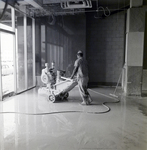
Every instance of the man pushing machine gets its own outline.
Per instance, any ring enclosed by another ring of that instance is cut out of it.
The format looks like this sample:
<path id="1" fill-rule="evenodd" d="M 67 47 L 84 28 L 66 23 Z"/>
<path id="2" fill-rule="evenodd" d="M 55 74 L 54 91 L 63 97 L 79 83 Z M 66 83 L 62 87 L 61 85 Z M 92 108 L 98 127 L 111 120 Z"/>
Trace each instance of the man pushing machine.
<path id="1" fill-rule="evenodd" d="M 84 105 L 89 105 L 92 101 L 92 100 L 89 93 L 87 89 L 89 79 L 88 74 L 88 69 L 87 62 L 83 57 L 83 53 L 82 51 L 78 51 L 77 54 L 77 60 L 75 61 L 74 68 L 73 72 L 70 78 L 73 79 L 73 78 L 77 73 L 77 80 L 80 93 L 81 96 L 83 101 L 81 104 Z"/>

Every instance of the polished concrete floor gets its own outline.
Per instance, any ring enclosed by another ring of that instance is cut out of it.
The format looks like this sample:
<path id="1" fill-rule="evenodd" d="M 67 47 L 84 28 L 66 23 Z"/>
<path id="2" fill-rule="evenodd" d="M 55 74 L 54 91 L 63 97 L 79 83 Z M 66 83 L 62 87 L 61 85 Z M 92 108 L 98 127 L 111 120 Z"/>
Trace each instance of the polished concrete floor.
<path id="1" fill-rule="evenodd" d="M 86 106 L 80 105 L 81 99 L 77 87 L 76 87 L 69 93 L 69 97 L 68 101 L 62 101 L 54 103 L 50 103 L 45 95 L 38 95 L 37 93 L 38 89 L 36 88 L 16 96 L 11 97 L 0 102 L 0 150 L 147 150 L 147 98 L 145 97 L 142 98 L 138 97 L 124 97 L 120 92 L 116 93 L 119 97 L 118 100 L 110 96 L 110 93 L 113 93 L 114 89 L 110 88 L 93 88 L 89 91 L 93 99 L 92 105 Z M 105 101 L 107 106 L 102 105 Z"/>

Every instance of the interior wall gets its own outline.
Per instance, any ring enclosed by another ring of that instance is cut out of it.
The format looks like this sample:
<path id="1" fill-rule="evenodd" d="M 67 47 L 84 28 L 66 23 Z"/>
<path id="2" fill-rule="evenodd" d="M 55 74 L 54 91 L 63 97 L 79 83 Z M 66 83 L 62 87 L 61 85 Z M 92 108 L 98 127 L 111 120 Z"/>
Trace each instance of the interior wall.
<path id="1" fill-rule="evenodd" d="M 66 76 L 70 76 L 74 67 L 74 62 L 76 59 L 76 54 L 78 50 L 82 50 L 86 55 L 86 20 L 85 15 L 75 15 L 71 16 L 60 16 L 56 17 L 56 20 L 54 24 L 49 23 L 47 18 L 38 18 L 38 22 L 36 19 L 36 63 L 38 68 L 36 68 L 36 73 L 38 77 L 41 75 L 41 70 L 45 67 L 42 63 L 42 59 L 45 59 L 45 62 L 50 62 L 49 58 L 51 57 L 46 55 L 50 55 L 50 48 L 53 47 L 56 49 L 58 49 L 58 48 L 63 50 L 63 64 L 60 65 L 62 66 L 57 66 L 56 70 L 57 69 L 61 69 L 66 71 Z M 56 66 L 56 61 L 58 61 L 59 60 L 54 60 Z M 55 50 L 55 51 L 59 51 L 57 50 Z"/>
<path id="2" fill-rule="evenodd" d="M 142 81 L 142 90 L 143 90 L 147 91 L 147 28 L 145 28 L 144 39 L 144 53 L 143 57 L 144 55 L 143 60 L 143 66 Z M 147 27 L 147 13 L 146 11 L 145 18 L 145 27 Z"/>
<path id="3" fill-rule="evenodd" d="M 95 19 L 93 14 L 87 14 L 86 18 L 85 15 L 64 16 L 56 17 L 56 24 L 52 25 L 46 21 L 48 20 L 42 17 L 36 26 L 36 34 L 39 36 L 35 38 L 38 42 L 36 42 L 36 51 L 37 75 L 39 76 L 41 75 L 41 71 L 45 64 L 39 65 L 42 58 L 40 51 L 42 48 L 41 44 L 45 46 L 43 49 L 47 55 L 48 45 L 55 45 L 58 47 L 63 47 L 63 70 L 67 70 L 66 71 L 67 76 L 70 76 L 72 72 L 75 59 L 76 59 L 76 53 L 79 49 L 85 52 L 85 57 L 87 58 L 89 66 L 89 70 L 90 84 L 103 85 L 116 85 L 124 64 L 124 60 L 125 30 L 125 12 L 119 12 L 103 19 Z M 42 33 L 40 29 L 41 24 L 46 26 L 45 31 L 43 31 L 45 35 L 45 41 L 41 40 Z M 50 57 L 46 57 L 46 62 L 51 62 L 47 59 Z M 39 43 L 39 38 L 41 42 L 44 42 L 44 44 Z"/>
<path id="4" fill-rule="evenodd" d="M 116 85 L 117 82 L 122 70 L 122 68 L 124 64 L 124 56 L 125 35 L 125 12 L 120 12 L 109 16 L 102 19 L 96 19 L 93 14 L 87 14 L 87 18 L 86 19 L 87 23 L 86 34 L 86 42 L 87 58 L 89 65 L 89 70 L 90 84 L 93 85 Z"/>
<path id="5" fill-rule="evenodd" d="M 46 37 L 47 37 L 46 41 L 48 45 L 53 45 L 61 49 L 63 48 L 63 68 L 61 63 L 61 66 L 57 66 L 58 71 L 59 70 L 61 69 L 66 71 L 66 76 L 70 76 L 72 72 L 75 59 L 76 59 L 76 54 L 79 49 L 85 52 L 86 47 L 86 24 L 85 15 L 77 15 L 73 16 L 62 16 L 56 17 L 56 21 L 54 25 L 49 25 L 47 22 L 47 28 Z M 47 52 L 49 50 L 48 46 L 47 48 Z M 57 61 L 59 60 L 54 60 Z M 49 61 L 48 59 L 47 61 Z"/>
<path id="6" fill-rule="evenodd" d="M 25 42 L 24 35 L 24 17 L 17 17 L 17 48 L 18 46 L 17 54 L 16 59 L 17 57 L 17 71 L 18 69 L 17 73 L 18 71 L 17 76 L 17 92 L 22 92 L 20 91 L 26 90 L 25 79 L 25 63 L 24 59 L 25 57 L 24 40 Z"/>

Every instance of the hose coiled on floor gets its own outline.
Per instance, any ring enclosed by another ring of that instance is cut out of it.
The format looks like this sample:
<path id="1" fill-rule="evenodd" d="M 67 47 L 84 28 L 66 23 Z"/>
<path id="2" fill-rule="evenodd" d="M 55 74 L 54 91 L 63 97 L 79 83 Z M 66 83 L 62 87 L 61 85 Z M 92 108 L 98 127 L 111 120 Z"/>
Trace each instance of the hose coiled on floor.
<path id="1" fill-rule="evenodd" d="M 107 113 L 111 111 L 111 108 L 106 105 L 106 103 L 117 103 L 121 101 L 116 98 L 111 97 L 106 95 L 99 92 L 93 91 L 95 90 L 87 89 L 91 91 L 92 91 L 92 92 L 103 96 L 111 99 L 115 99 L 117 101 L 111 102 L 106 102 L 102 103 L 102 106 L 106 108 L 106 110 L 101 112 L 94 112 L 80 111 L 60 111 L 54 112 L 40 113 L 29 113 L 15 112 L 0 112 L 0 114 L 14 114 L 29 115 L 37 115 L 35 116 L 44 115 L 58 114 L 71 113 L 81 113 L 96 114 L 102 114 Z M 86 106 L 82 106 L 85 107 L 90 105 L 84 105 Z"/>

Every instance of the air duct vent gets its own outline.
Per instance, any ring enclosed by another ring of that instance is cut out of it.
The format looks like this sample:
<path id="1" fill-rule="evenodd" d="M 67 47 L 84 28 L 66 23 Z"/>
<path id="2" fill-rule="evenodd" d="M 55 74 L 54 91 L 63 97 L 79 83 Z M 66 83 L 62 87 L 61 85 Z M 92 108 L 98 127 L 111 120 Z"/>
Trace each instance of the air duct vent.
<path id="1" fill-rule="evenodd" d="M 91 0 L 79 0 L 77 1 L 71 1 L 65 2 L 61 2 L 61 7 L 64 9 L 71 9 L 84 8 L 91 8 L 92 6 Z"/>

